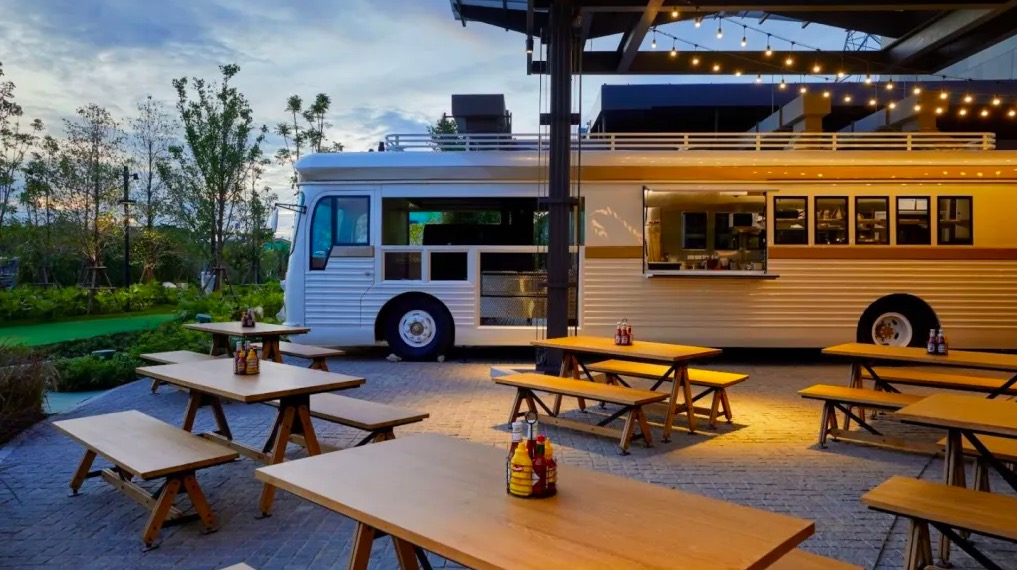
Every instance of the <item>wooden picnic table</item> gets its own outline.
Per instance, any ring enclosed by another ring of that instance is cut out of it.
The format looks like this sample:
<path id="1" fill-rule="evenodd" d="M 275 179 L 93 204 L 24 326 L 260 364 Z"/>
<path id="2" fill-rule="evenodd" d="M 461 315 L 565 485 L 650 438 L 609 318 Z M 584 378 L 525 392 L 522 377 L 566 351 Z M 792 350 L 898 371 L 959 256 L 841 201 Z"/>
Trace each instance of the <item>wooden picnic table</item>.
<path id="1" fill-rule="evenodd" d="M 973 396 L 950 394 L 934 394 L 901 409 L 896 413 L 900 420 L 906 423 L 948 430 L 944 471 L 946 484 L 965 487 L 965 454 L 963 444 L 965 439 L 974 447 L 983 461 L 994 469 L 1013 490 L 1017 492 L 1017 474 L 991 453 L 978 435 L 1017 439 L 1017 403 L 1004 400 L 991 400 Z M 944 538 L 940 544 L 940 559 L 949 562 L 950 542 Z"/>
<path id="2" fill-rule="evenodd" d="M 859 343 L 847 343 L 829 347 L 823 349 L 823 354 L 846 357 L 852 359 L 852 366 L 849 386 L 862 387 L 862 369 L 868 371 L 879 388 L 894 392 L 898 391 L 887 382 L 882 380 L 872 367 L 878 362 L 887 362 L 917 364 L 995 371 L 1005 371 L 1014 375 L 989 394 L 988 398 L 993 399 L 1003 394 L 1017 384 L 1017 355 L 1011 354 L 956 350 L 950 350 L 947 355 L 928 354 L 926 348 L 916 347 L 899 347 Z"/>
<path id="3" fill-rule="evenodd" d="M 217 356 L 223 354 L 233 356 L 233 349 L 230 343 L 230 337 L 236 337 L 258 339 L 263 343 L 262 358 L 279 363 L 283 362 L 283 356 L 279 350 L 280 336 L 304 334 L 311 330 L 306 327 L 298 327 L 257 322 L 254 327 L 244 327 L 238 322 L 192 323 L 185 324 L 184 327 L 193 330 L 212 334 L 212 345 L 210 355 Z"/>
<path id="4" fill-rule="evenodd" d="M 348 569 L 366 570 L 373 539 L 390 534 L 402 569 L 417 569 L 414 548 L 427 550 L 462 565 L 479 570 L 567 568 L 639 568 L 699 570 L 767 568 L 814 532 L 813 522 L 607 474 L 565 465 L 558 466 L 558 494 L 548 499 L 519 499 L 506 494 L 505 463 L 507 450 L 435 434 L 424 434 L 258 468 L 256 478 L 355 520 L 358 524 Z M 691 524 L 675 524 L 678 519 L 701 513 Z"/>
<path id="5" fill-rule="evenodd" d="M 586 336 L 574 336 L 532 341 L 533 346 L 564 351 L 560 375 L 564 377 L 570 376 L 578 380 L 582 372 L 590 382 L 595 379 L 587 367 L 586 357 L 606 355 L 630 361 L 660 363 L 670 365 L 666 372 L 652 385 L 651 390 L 657 390 L 664 382 L 671 382 L 671 393 L 668 402 L 663 431 L 663 441 L 669 441 L 676 413 L 679 391 L 687 404 L 685 411 L 690 432 L 695 433 L 696 422 L 692 391 L 688 375 L 688 362 L 695 359 L 711 357 L 721 354 L 721 349 L 641 341 L 635 341 L 630 345 L 616 345 L 613 338 Z M 556 409 L 560 400 L 560 395 L 556 400 Z"/>
<path id="6" fill-rule="evenodd" d="M 256 375 L 234 375 L 232 359 L 217 359 L 209 361 L 139 367 L 137 374 L 189 389 L 189 398 L 181 428 L 192 431 L 197 411 L 204 406 L 210 406 L 218 428 L 216 432 L 200 435 L 226 445 L 244 455 L 270 465 L 283 461 L 286 447 L 292 434 L 302 435 L 309 454 L 316 455 L 321 452 L 310 417 L 309 400 L 312 394 L 358 387 L 365 382 L 364 378 L 264 361 L 260 363 L 260 373 Z M 246 403 L 261 403 L 278 400 L 279 404 L 275 423 L 262 449 L 256 449 L 234 441 L 222 404 L 222 399 Z M 274 489 L 267 484 L 263 490 L 259 506 L 263 515 L 268 515 L 274 496 Z"/>

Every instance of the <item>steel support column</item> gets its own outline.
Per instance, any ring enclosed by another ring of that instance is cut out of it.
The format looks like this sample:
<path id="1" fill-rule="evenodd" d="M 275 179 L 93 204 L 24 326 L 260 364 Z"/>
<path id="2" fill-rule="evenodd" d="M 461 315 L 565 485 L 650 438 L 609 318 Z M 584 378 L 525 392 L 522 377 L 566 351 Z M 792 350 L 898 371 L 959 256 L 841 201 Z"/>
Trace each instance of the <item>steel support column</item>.
<path id="1" fill-rule="evenodd" d="M 568 336 L 569 299 L 571 258 L 569 251 L 570 202 L 571 117 L 572 113 L 571 90 L 573 46 L 573 23 L 575 12 L 572 0 L 555 0 L 550 6 L 548 53 L 550 77 L 548 206 L 549 240 L 547 254 L 547 338 Z M 547 356 L 547 369 L 557 371 L 561 361 L 561 353 L 552 350 Z"/>

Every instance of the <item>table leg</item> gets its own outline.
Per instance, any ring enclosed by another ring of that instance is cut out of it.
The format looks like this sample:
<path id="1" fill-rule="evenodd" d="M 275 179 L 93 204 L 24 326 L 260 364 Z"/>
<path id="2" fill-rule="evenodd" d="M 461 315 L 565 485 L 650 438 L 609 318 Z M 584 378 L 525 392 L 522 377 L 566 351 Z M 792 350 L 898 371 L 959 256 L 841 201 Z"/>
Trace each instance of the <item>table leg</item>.
<path id="1" fill-rule="evenodd" d="M 198 409 L 201 407 L 203 398 L 201 393 L 194 390 L 190 390 L 184 417 L 181 428 L 186 431 L 190 432 L 193 431 L 193 427 Z"/>
<path id="2" fill-rule="evenodd" d="M 848 386 L 851 388 L 863 388 L 862 371 L 862 365 L 858 362 L 853 362 L 851 366 Z M 851 417 L 846 415 L 844 423 L 844 431 L 849 431 L 851 424 Z M 865 418 L 865 409 L 859 407 L 859 417 Z M 851 410 L 854 408 L 853 406 L 847 409 Z"/>
<path id="3" fill-rule="evenodd" d="M 966 487 L 964 465 L 964 455 L 962 443 L 962 435 L 960 431 L 951 429 L 948 433 L 944 465 L 945 484 L 956 486 Z M 949 538 L 941 535 L 940 542 L 940 564 L 944 567 L 950 567 L 950 554 L 951 544 Z"/>
<path id="4" fill-rule="evenodd" d="M 418 570 L 419 568 L 417 561 L 416 553 L 413 545 L 403 540 L 393 537 L 392 538 L 400 570 Z"/>
<path id="5" fill-rule="evenodd" d="M 669 443 L 677 407 L 677 400 L 679 391 L 683 391 L 687 402 L 691 402 L 691 388 L 688 384 L 687 365 L 681 364 L 673 368 L 671 372 L 674 376 L 671 383 L 672 388 L 666 411 L 662 440 Z M 689 408 L 690 428 L 694 430 L 694 419 L 691 415 L 695 412 L 690 404 Z"/>
<path id="6" fill-rule="evenodd" d="M 370 554 L 375 536 L 375 529 L 362 523 L 358 523 L 356 529 L 347 570 L 367 570 L 370 558 Z"/>
<path id="7" fill-rule="evenodd" d="M 687 366 L 681 366 L 675 373 L 675 377 L 676 383 L 680 380 L 681 387 L 683 391 L 684 400 L 686 403 L 686 412 L 690 433 L 695 433 L 697 426 L 697 421 L 695 417 L 695 412 L 693 398 L 690 381 L 688 375 L 688 370 Z"/>
<path id="8" fill-rule="evenodd" d="M 210 353 L 211 356 L 219 356 L 224 354 L 233 357 L 233 351 L 230 344 L 228 335 L 212 333 L 212 343 Z"/>
<path id="9" fill-rule="evenodd" d="M 71 494 L 73 496 L 77 495 L 79 490 L 89 473 L 97 453 L 90 449 L 86 449 L 85 453 L 70 482 Z"/>
<path id="10" fill-rule="evenodd" d="M 269 465 L 283 462 L 297 410 L 295 406 L 283 400 L 280 404 L 279 413 L 281 417 L 275 437 L 275 443 L 269 458 Z M 275 493 L 275 487 L 265 482 L 259 502 L 260 513 L 265 517 L 269 516 Z"/>
<path id="11" fill-rule="evenodd" d="M 217 433 L 228 440 L 232 440 L 232 436 L 221 401 L 217 396 L 202 393 L 192 389 L 189 394 L 188 401 L 182 425 L 181 427 L 186 431 L 193 431 L 193 427 L 198 409 L 206 405 L 211 407 L 217 426 Z"/>
<path id="12" fill-rule="evenodd" d="M 265 360 L 270 360 L 279 363 L 283 363 L 283 357 L 279 348 L 279 336 L 270 336 L 268 337 L 262 337 L 262 358 Z"/>

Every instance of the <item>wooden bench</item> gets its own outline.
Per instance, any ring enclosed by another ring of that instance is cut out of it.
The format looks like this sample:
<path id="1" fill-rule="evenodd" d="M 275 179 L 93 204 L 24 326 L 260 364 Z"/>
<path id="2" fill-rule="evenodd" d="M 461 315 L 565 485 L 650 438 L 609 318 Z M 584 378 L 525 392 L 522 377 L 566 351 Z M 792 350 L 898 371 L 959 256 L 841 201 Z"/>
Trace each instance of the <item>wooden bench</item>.
<path id="1" fill-rule="evenodd" d="M 245 563 L 240 563 L 221 569 L 222 570 L 256 570 L 250 566 Z"/>
<path id="2" fill-rule="evenodd" d="M 377 442 L 395 439 L 394 428 L 412 423 L 419 422 L 429 417 L 429 413 L 328 393 L 310 395 L 309 412 L 313 417 L 369 432 L 356 446 L 361 446 L 373 441 Z M 292 434 L 289 440 L 300 445 L 305 445 L 301 434 Z M 323 452 L 339 450 L 339 448 L 319 442 L 319 446 Z M 270 401 L 269 405 L 278 406 L 278 401 Z"/>
<path id="3" fill-rule="evenodd" d="M 781 558 L 768 567 L 769 570 L 862 570 L 862 567 L 847 563 L 834 559 L 796 549 Z"/>
<path id="4" fill-rule="evenodd" d="M 726 389 L 749 379 L 747 374 L 688 368 L 689 384 L 706 389 L 692 397 L 694 412 L 709 417 L 710 428 L 715 428 L 718 415 L 722 413 L 729 424 L 732 420 L 732 412 Z M 620 377 L 627 376 L 659 381 L 670 370 L 670 366 L 619 360 L 608 360 L 586 366 L 592 372 L 600 372 L 606 374 L 609 381 L 628 386 Z M 711 394 L 713 395 L 711 408 L 696 407 L 693 403 Z M 687 410 L 689 403 L 682 403 L 676 413 L 681 413 Z"/>
<path id="5" fill-rule="evenodd" d="M 160 529 L 164 526 L 200 518 L 207 533 L 215 530 L 216 520 L 195 477 L 197 470 L 233 461 L 239 457 L 237 452 L 139 412 L 135 410 L 53 422 L 54 427 L 76 440 L 87 449 L 70 483 L 71 494 L 75 496 L 86 478 L 100 477 L 152 511 L 141 537 L 147 549 L 154 548 Z M 174 506 L 174 499 L 181 490 L 186 492 L 195 510 L 194 514 L 186 515 Z M 144 481 L 162 478 L 166 481 L 156 493 L 150 493 L 133 482 L 134 476 Z M 112 468 L 90 471 L 97 454 L 113 464 Z"/>
<path id="6" fill-rule="evenodd" d="M 905 367 L 874 367 L 873 370 L 880 379 L 888 384 L 898 384 L 985 393 L 991 393 L 1001 388 L 1006 380 L 979 376 L 964 375 L 951 373 L 931 372 Z M 1017 395 L 1017 385 L 1001 392 L 1006 395 Z M 873 380 L 872 374 L 867 370 L 863 370 L 862 379 Z"/>
<path id="7" fill-rule="evenodd" d="M 328 371 L 327 358 L 345 356 L 345 351 L 337 349 L 279 341 L 279 352 L 286 355 L 312 360 L 309 368 Z M 261 343 L 255 343 L 251 345 L 257 350 L 261 350 Z"/>
<path id="8" fill-rule="evenodd" d="M 509 417 L 509 424 L 525 413 L 519 410 L 525 401 L 529 411 L 537 414 L 538 420 L 545 423 L 612 437 L 619 437 L 621 454 L 628 454 L 628 448 L 635 433 L 636 423 L 647 446 L 653 446 L 648 422 L 642 409 L 644 405 L 665 401 L 670 394 L 633 388 L 531 373 L 525 373 L 492 378 L 496 384 L 515 387 L 517 392 Z M 552 410 L 535 395 L 536 391 L 606 402 L 621 406 L 620 410 L 595 425 L 559 418 L 560 399 Z M 608 428 L 607 424 L 627 414 L 623 429 Z M 537 405 L 544 410 L 545 414 L 539 414 Z"/>
<path id="9" fill-rule="evenodd" d="M 825 449 L 827 437 L 870 443 L 906 450 L 933 453 L 938 453 L 943 448 L 930 444 L 909 442 L 883 435 L 864 419 L 864 414 L 854 414 L 852 407 L 872 408 L 878 410 L 895 411 L 926 397 L 921 395 L 894 393 L 870 389 L 818 384 L 797 392 L 802 398 L 818 400 L 824 402 L 819 435 L 819 445 Z M 858 423 L 869 434 L 849 431 L 851 419 Z M 836 414 L 837 410 L 845 414 L 844 429 L 839 428 Z"/>
<path id="10" fill-rule="evenodd" d="M 933 563 L 929 530 L 929 524 L 986 568 L 1000 570 L 1004 568 L 990 560 L 961 534 L 967 532 L 993 537 L 1006 541 L 1017 542 L 1017 498 L 998 494 L 980 492 L 960 487 L 895 476 L 863 495 L 861 501 L 871 509 L 908 518 L 911 523 L 905 555 L 904 569 L 909 570 L 922 569 Z"/>
<path id="11" fill-rule="evenodd" d="M 1012 470 L 1017 463 L 1017 439 L 992 436 L 982 435 L 977 437 L 993 455 L 1003 462 L 1010 464 Z M 975 459 L 974 478 L 973 488 L 978 491 L 991 492 L 989 474 L 992 469 L 970 442 L 966 438 L 962 438 L 963 451 L 964 455 Z M 943 438 L 936 444 L 945 450 L 947 443 L 947 438 Z"/>
<path id="12" fill-rule="evenodd" d="M 158 364 L 177 364 L 206 361 L 221 357 L 190 351 L 182 350 L 140 354 L 138 358 Z M 152 393 L 156 393 L 159 386 L 164 383 L 153 378 L 151 389 Z"/>

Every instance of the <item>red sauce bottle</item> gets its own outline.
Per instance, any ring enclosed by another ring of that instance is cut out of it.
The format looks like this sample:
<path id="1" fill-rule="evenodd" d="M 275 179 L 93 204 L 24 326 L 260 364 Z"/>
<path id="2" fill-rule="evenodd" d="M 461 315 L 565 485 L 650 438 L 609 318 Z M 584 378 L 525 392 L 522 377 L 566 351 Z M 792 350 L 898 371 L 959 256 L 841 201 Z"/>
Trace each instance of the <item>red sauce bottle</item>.
<path id="1" fill-rule="evenodd" d="M 546 495 L 547 491 L 547 462 L 545 456 L 545 436 L 539 436 L 536 443 L 535 454 L 533 458 L 533 473 L 534 477 L 533 494 L 534 497 L 542 497 Z"/>

